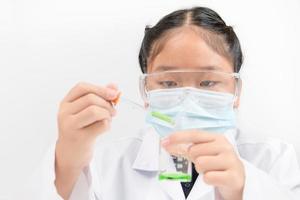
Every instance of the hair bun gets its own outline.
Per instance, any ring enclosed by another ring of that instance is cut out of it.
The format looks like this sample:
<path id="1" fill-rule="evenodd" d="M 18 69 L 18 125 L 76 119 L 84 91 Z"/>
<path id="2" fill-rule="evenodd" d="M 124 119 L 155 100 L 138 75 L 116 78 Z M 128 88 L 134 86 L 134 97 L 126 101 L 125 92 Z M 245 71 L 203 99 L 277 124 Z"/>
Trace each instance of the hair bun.
<path id="1" fill-rule="evenodd" d="M 150 25 L 146 25 L 145 29 L 145 33 L 146 33 L 151 29 Z"/>

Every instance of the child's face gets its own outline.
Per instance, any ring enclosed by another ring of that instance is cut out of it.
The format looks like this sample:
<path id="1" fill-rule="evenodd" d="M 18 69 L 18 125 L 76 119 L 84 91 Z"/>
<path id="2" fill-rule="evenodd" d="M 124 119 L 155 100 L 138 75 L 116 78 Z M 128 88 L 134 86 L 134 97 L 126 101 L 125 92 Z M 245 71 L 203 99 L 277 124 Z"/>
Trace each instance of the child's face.
<path id="1" fill-rule="evenodd" d="M 200 36 L 197 32 L 189 28 L 183 28 L 181 30 L 171 36 L 165 43 L 160 51 L 148 64 L 148 73 L 160 72 L 172 70 L 213 70 L 225 72 L 232 73 L 234 68 L 232 63 L 229 59 L 222 56 L 215 52 Z M 235 107 L 238 107 L 239 99 L 236 102 Z"/>

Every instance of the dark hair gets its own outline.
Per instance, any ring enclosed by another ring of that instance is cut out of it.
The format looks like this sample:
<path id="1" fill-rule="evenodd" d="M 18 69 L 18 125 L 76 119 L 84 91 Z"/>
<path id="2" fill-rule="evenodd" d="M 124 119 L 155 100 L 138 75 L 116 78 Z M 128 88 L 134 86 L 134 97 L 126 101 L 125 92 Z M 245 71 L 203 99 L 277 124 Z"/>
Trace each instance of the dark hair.
<path id="1" fill-rule="evenodd" d="M 204 7 L 194 7 L 190 9 L 184 9 L 175 11 L 167 15 L 160 20 L 156 25 L 152 27 L 146 26 L 145 33 L 139 54 L 139 61 L 140 67 L 143 73 L 147 73 L 147 66 L 152 49 L 154 43 L 170 30 L 176 28 L 186 25 L 193 25 L 203 29 L 208 32 L 208 36 L 214 34 L 222 37 L 223 45 L 227 45 L 227 50 L 226 50 L 230 57 L 234 66 L 234 71 L 239 73 L 243 61 L 243 57 L 241 47 L 239 40 L 236 35 L 231 26 L 227 26 L 221 17 L 214 11 L 208 8 Z"/>

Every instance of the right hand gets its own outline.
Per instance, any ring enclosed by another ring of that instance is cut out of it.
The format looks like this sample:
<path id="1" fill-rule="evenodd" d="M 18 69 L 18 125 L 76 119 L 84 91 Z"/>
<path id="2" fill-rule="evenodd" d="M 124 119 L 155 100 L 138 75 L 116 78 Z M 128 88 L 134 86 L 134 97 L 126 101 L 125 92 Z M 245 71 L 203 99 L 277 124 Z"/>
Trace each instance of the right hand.
<path id="1" fill-rule="evenodd" d="M 59 136 L 56 145 L 56 153 L 55 162 L 56 178 L 55 183 L 59 194 L 66 199 L 68 198 L 81 171 L 88 165 L 92 158 L 94 146 L 97 137 L 109 129 L 112 117 L 117 113 L 110 102 L 116 98 L 119 92 L 118 92 L 117 87 L 111 84 L 105 87 L 96 86 L 86 83 L 79 83 L 72 89 L 63 100 L 60 105 L 58 116 L 58 122 Z"/>

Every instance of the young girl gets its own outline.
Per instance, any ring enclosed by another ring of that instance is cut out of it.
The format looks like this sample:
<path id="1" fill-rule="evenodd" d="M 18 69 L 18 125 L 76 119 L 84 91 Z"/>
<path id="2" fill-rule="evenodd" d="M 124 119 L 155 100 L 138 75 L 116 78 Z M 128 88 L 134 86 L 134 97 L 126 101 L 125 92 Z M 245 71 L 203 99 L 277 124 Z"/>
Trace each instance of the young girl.
<path id="1" fill-rule="evenodd" d="M 58 117 L 59 135 L 52 158 L 50 156 L 39 176 L 44 178 L 41 183 L 36 182 L 35 198 L 40 199 L 76 199 L 127 200 L 156 199 L 165 200 L 198 199 L 250 200 L 300 199 L 300 172 L 293 146 L 277 140 L 261 140 L 244 136 L 237 131 L 234 109 L 238 108 L 241 89 L 241 81 L 239 75 L 243 60 L 240 43 L 232 27 L 227 25 L 217 13 L 206 7 L 194 7 L 194 8 L 175 11 L 162 18 L 155 26 L 146 28 L 139 55 L 139 63 L 143 73 L 140 83 L 141 91 L 148 113 L 145 120 L 150 126 L 134 137 L 121 139 L 95 149 L 96 138 L 107 131 L 116 113 L 113 103 L 118 97 L 119 93 L 116 85 L 98 86 L 86 83 L 79 83 L 68 93 L 61 103 Z M 192 181 L 185 183 L 158 180 L 158 148 L 160 144 L 170 155 L 180 155 L 189 159 L 193 164 Z M 176 118 L 180 112 L 185 114 L 183 129 L 168 134 L 168 128 L 154 120 L 150 114 L 154 109 L 166 115 Z M 161 141 L 159 135 L 165 135 Z M 45 173 L 51 174 L 46 178 Z"/>

